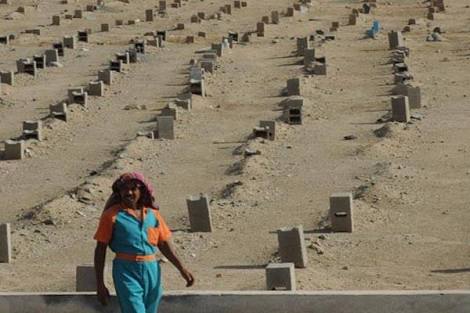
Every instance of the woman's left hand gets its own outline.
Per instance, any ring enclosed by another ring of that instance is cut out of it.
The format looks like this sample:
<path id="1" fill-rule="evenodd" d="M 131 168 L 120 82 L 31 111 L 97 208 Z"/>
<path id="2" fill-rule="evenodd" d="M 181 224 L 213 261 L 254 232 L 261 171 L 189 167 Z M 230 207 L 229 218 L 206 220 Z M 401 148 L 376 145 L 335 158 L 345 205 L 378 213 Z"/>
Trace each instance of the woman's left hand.
<path id="1" fill-rule="evenodd" d="M 191 272 L 190 273 L 187 269 L 183 268 L 180 272 L 181 276 L 186 280 L 186 287 L 190 287 L 194 284 L 195 280 Z"/>

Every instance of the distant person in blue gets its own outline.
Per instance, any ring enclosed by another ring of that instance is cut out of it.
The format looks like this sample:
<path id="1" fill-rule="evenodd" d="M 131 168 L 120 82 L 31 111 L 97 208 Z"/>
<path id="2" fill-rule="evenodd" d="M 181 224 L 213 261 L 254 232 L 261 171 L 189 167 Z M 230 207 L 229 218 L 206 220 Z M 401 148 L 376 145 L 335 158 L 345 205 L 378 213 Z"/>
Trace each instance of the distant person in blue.
<path id="1" fill-rule="evenodd" d="M 94 260 L 96 275 L 98 300 L 105 306 L 109 301 L 109 291 L 105 285 L 103 276 L 107 247 L 109 246 L 116 255 L 113 261 L 113 280 L 122 313 L 156 313 L 162 296 L 162 290 L 160 265 L 155 256 L 158 248 L 167 259 L 177 268 L 189 287 L 194 284 L 194 277 L 183 265 L 174 252 L 169 240 L 172 234 L 154 202 L 153 188 L 140 172 L 122 174 L 114 183 L 112 187 L 113 193 L 106 205 L 101 217 L 97 231 L 94 237 L 97 241 Z"/>

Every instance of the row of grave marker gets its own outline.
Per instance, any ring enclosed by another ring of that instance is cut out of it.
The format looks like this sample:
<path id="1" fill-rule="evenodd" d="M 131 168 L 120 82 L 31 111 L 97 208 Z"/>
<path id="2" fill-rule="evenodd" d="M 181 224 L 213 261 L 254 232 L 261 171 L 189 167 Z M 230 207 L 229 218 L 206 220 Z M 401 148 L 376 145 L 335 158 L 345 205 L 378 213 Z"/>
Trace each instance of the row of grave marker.
<path id="1" fill-rule="evenodd" d="M 68 105 L 74 104 L 78 104 L 86 107 L 88 103 L 88 96 L 95 96 L 99 97 L 104 96 L 104 85 L 111 85 L 113 81 L 114 72 L 122 72 L 132 63 L 137 63 L 139 54 L 145 54 L 146 41 L 136 41 L 133 46 L 123 53 L 116 53 L 116 60 L 111 60 L 108 69 L 98 71 L 98 75 L 97 80 L 90 81 L 87 87 L 76 87 L 67 89 L 67 100 L 50 106 L 50 117 L 62 120 L 66 122 L 68 119 Z M 30 139 L 42 140 L 42 120 L 35 121 L 24 121 L 22 135 L 20 140 L 6 140 L 3 155 L 3 160 L 20 160 L 24 158 L 25 146 L 25 140 Z"/>

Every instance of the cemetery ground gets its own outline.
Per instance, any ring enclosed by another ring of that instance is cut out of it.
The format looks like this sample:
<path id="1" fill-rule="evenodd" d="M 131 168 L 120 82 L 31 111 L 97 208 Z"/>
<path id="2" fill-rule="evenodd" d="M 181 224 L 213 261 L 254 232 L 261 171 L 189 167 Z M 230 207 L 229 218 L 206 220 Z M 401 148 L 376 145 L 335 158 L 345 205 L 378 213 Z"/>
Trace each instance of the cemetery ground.
<path id="1" fill-rule="evenodd" d="M 276 229 L 303 224 L 309 261 L 305 269 L 295 269 L 298 290 L 352 289 L 463 289 L 470 278 L 470 213 L 466 206 L 470 182 L 469 137 L 470 26 L 467 0 L 453 0 L 433 21 L 426 19 L 427 5 L 414 1 L 378 1 L 378 7 L 354 26 L 347 25 L 350 10 L 363 4 L 357 1 L 316 0 L 307 12 L 291 17 L 282 17 L 279 25 L 267 24 L 264 37 L 252 35 L 249 43 L 236 44 L 218 59 L 218 70 L 206 78 L 207 97 L 193 96 L 192 111 L 179 110 L 175 126 L 175 141 L 136 137 L 137 132 L 154 128 L 156 114 L 186 86 L 190 59 L 231 31 L 242 33 L 256 29 L 256 23 L 273 10 L 284 10 L 293 3 L 287 0 L 248 1 L 248 7 L 214 19 L 191 24 L 188 19 L 197 12 L 213 13 L 229 1 L 188 1 L 179 9 L 169 9 L 167 17 L 156 17 L 154 21 L 114 27 L 114 20 L 145 19 L 144 8 L 155 6 L 151 1 L 106 2 L 106 8 L 56 26 L 50 25 L 50 16 L 88 4 L 81 1 L 62 5 L 46 0 L 27 17 L 14 14 L 13 20 L 0 20 L 0 35 L 43 25 L 40 36 L 22 34 L 8 46 L 0 46 L 0 70 L 14 70 L 16 60 L 40 52 L 62 37 L 85 28 L 97 29 L 105 21 L 112 25 L 110 33 L 93 32 L 89 43 L 79 43 L 75 50 L 67 49 L 61 66 L 43 69 L 35 79 L 25 74 L 17 74 L 15 87 L 2 84 L 0 108 L 0 141 L 19 135 L 22 121 L 47 116 L 49 105 L 66 97 L 67 88 L 88 83 L 116 53 L 127 49 L 129 41 L 150 31 L 170 29 L 178 23 L 185 23 L 185 30 L 171 32 L 164 48 L 149 47 L 143 58 L 106 88 L 105 97 L 90 97 L 88 107 L 72 106 L 69 122 L 55 122 L 44 129 L 44 141 L 30 143 L 24 161 L 0 161 L 0 223 L 12 224 L 13 261 L 0 266 L 0 291 L 70 291 L 75 289 L 75 270 L 78 265 L 92 263 L 94 247 L 93 235 L 113 180 L 124 171 L 141 170 L 154 184 L 162 213 L 173 230 L 173 240 L 179 254 L 196 276 L 196 290 L 265 290 L 265 265 L 279 260 Z M 422 88 L 423 106 L 413 112 L 412 123 L 376 122 L 390 111 L 390 91 L 394 85 L 387 32 L 402 29 L 412 17 L 418 21 L 405 36 L 405 45 L 412 50 L 408 61 L 416 83 Z M 277 120 L 275 140 L 247 139 L 259 121 L 279 118 L 287 79 L 303 77 L 303 125 L 289 125 Z M 328 75 L 305 77 L 300 57 L 295 56 L 296 37 L 307 36 L 318 29 L 328 30 L 333 21 L 341 22 L 335 38 L 316 49 L 327 58 Z M 354 192 L 354 231 L 350 233 L 331 233 L 328 220 L 329 196 L 336 192 Z M 185 198 L 202 193 L 210 195 L 213 229 L 212 233 L 190 233 Z M 184 289 L 176 271 L 163 263 L 165 289 Z M 376 18 L 384 27 L 376 39 L 365 38 L 365 32 Z M 442 42 L 426 42 L 426 37 L 436 25 L 444 29 Z M 0 5 L 0 16 L 8 16 L 16 9 L 16 5 Z M 107 279 L 110 286 L 112 253 L 108 253 Z M 196 36 L 195 44 L 184 44 L 187 34 Z M 246 149 L 260 152 L 246 157 Z M 196 37 L 199 31 L 206 32 L 207 38 Z M 350 134 L 357 139 L 344 140 Z"/>

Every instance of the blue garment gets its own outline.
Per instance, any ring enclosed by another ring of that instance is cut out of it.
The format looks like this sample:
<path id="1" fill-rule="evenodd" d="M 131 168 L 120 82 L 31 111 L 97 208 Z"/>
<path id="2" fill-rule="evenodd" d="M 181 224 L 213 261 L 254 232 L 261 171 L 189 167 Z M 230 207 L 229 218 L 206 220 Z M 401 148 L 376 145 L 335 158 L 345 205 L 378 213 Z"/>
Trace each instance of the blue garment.
<path id="1" fill-rule="evenodd" d="M 117 205 L 106 210 L 102 215 L 95 239 L 108 244 L 112 251 L 116 253 L 116 258 L 113 262 L 113 279 L 122 313 L 156 313 L 162 296 L 160 265 L 155 258 L 158 242 L 170 240 L 171 232 L 157 209 L 143 208 L 144 215 L 141 222 L 138 217 L 141 212 L 122 208 Z"/>
<path id="2" fill-rule="evenodd" d="M 122 313 L 156 313 L 163 293 L 161 285 L 161 276 L 160 265 L 158 261 L 142 262 L 129 261 L 116 259 L 113 262 L 113 279 Z"/>

